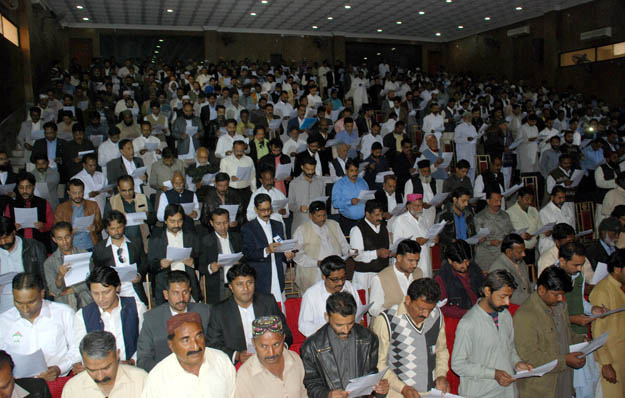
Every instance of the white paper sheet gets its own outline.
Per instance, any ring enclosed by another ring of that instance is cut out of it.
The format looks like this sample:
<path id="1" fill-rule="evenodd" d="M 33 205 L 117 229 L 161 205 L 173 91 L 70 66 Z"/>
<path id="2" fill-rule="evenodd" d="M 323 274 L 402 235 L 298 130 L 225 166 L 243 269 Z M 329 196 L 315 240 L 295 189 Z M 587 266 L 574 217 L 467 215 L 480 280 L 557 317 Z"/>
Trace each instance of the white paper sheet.
<path id="1" fill-rule="evenodd" d="M 370 394 L 373 390 L 373 389 L 383 377 L 388 369 L 387 367 L 380 372 L 364 376 L 350 380 L 345 390 L 350 396 L 354 397 L 365 396 Z"/>
<path id="2" fill-rule="evenodd" d="M 121 282 L 130 282 L 134 280 L 137 276 L 138 275 L 137 266 L 136 264 L 130 264 L 129 266 L 113 267 L 113 268 L 118 274 Z"/>
<path id="3" fill-rule="evenodd" d="M 385 172 L 380 172 L 376 174 L 375 183 L 383 184 L 384 183 L 384 179 L 386 175 L 392 175 L 395 173 L 392 171 L 387 171 Z"/>
<path id="4" fill-rule="evenodd" d="M 555 225 L 555 222 L 553 222 L 544 225 L 536 231 L 535 231 L 534 235 L 545 234 L 543 233 L 548 232 L 552 230 Z"/>
<path id="5" fill-rule="evenodd" d="M 169 246 L 167 246 L 166 257 L 167 259 L 175 262 L 176 261 L 181 261 L 185 259 L 190 258 L 191 254 L 192 248 L 180 248 Z"/>
<path id="6" fill-rule="evenodd" d="M 251 175 L 251 166 L 249 167 L 240 167 L 240 165 L 237 169 L 236 177 L 241 181 L 249 180 Z"/>
<path id="7" fill-rule="evenodd" d="M 502 196 L 507 197 L 512 195 L 522 188 L 523 188 L 524 185 L 522 184 L 518 184 L 512 187 L 511 187 L 503 192 Z"/>
<path id="8" fill-rule="evenodd" d="M 587 356 L 601 347 L 607 342 L 609 332 L 606 332 L 589 342 L 584 342 L 572 345 L 570 345 L 569 349 L 571 353 L 576 352 L 580 352 Z"/>
<path id="9" fill-rule="evenodd" d="M 35 224 L 38 220 L 37 212 L 37 208 L 14 208 L 15 218 L 15 223 L 20 225 L 22 229 L 27 228 L 35 228 Z"/>
<path id="10" fill-rule="evenodd" d="M 461 396 L 449 393 L 443 393 L 442 391 L 435 389 L 433 389 L 428 392 L 425 392 L 419 393 L 421 398 L 438 398 L 442 397 L 449 398 L 463 398 Z"/>
<path id="11" fill-rule="evenodd" d="M 192 202 L 188 202 L 190 203 L 181 203 L 179 204 L 183 207 L 185 215 L 190 215 L 194 210 L 194 203 Z"/>
<path id="12" fill-rule="evenodd" d="M 269 122 L 269 130 L 278 130 L 281 124 L 281 119 L 274 119 Z"/>
<path id="13" fill-rule="evenodd" d="M 47 371 L 48 367 L 46 363 L 45 358 L 41 349 L 40 349 L 30 354 L 23 355 L 12 352 L 10 354 L 15 366 L 13 372 L 13 377 L 18 378 L 33 377 L 38 375 L 45 371 Z"/>
<path id="14" fill-rule="evenodd" d="M 276 249 L 276 252 L 281 253 L 283 253 L 295 249 L 298 241 L 295 239 L 292 239 L 288 240 L 283 240 L 280 244 Z"/>
<path id="15" fill-rule="evenodd" d="M 103 135 L 94 135 L 89 137 L 90 141 L 93 143 L 94 147 L 98 148 L 102 143 L 104 139 L 103 140 Z"/>
<path id="16" fill-rule="evenodd" d="M 147 171 L 147 167 L 139 167 L 134 170 L 131 175 L 134 178 L 139 178 L 143 176 L 146 172 Z"/>
<path id="17" fill-rule="evenodd" d="M 445 192 L 447 193 L 438 193 L 427 203 L 432 206 L 437 207 L 441 205 L 447 198 L 450 194 L 450 192 Z"/>
<path id="18" fill-rule="evenodd" d="M 523 143 L 523 137 L 520 137 L 513 141 L 509 147 L 509 148 L 511 151 L 515 149 Z"/>
<path id="19" fill-rule="evenodd" d="M 64 277 L 65 285 L 68 287 L 85 281 L 89 273 L 90 260 L 92 253 L 86 253 L 68 255 L 63 257 L 63 263 L 70 264 L 70 270 L 66 273 Z"/>
<path id="20" fill-rule="evenodd" d="M 93 150 L 86 150 L 88 151 L 84 151 L 78 152 L 78 157 L 81 157 L 88 154 L 96 152 Z"/>
<path id="21" fill-rule="evenodd" d="M 144 149 L 151 152 L 152 151 L 156 151 L 154 150 L 158 149 L 159 143 L 153 142 L 146 142 L 144 146 Z"/>
<path id="22" fill-rule="evenodd" d="M 272 203 L 272 208 L 274 211 L 278 211 L 282 209 L 286 208 L 286 207 L 288 203 L 288 199 L 280 199 L 278 200 L 273 200 Z"/>
<path id="23" fill-rule="evenodd" d="M 558 361 L 557 359 L 535 368 L 530 371 L 520 371 L 510 377 L 514 379 L 519 379 L 531 377 L 541 377 L 545 374 L 550 372 L 552 370 L 557 366 Z"/>
<path id="24" fill-rule="evenodd" d="M 275 180 L 281 181 L 284 180 L 289 177 L 291 173 L 292 165 L 291 163 L 287 164 L 279 164 L 275 175 Z"/>
<path id="25" fill-rule="evenodd" d="M 45 138 L 45 134 L 44 130 L 34 130 L 32 131 L 31 132 L 31 137 L 32 141 L 36 141 L 36 140 Z"/>
<path id="26" fill-rule="evenodd" d="M 490 232 L 488 228 L 480 228 L 476 235 L 467 239 L 466 240 L 467 243 L 471 245 L 477 244 L 482 238 L 487 237 Z"/>
<path id="27" fill-rule="evenodd" d="M 392 217 L 393 216 L 397 216 L 401 214 L 405 211 L 406 207 L 405 203 L 400 203 L 395 206 L 391 212 Z"/>
<path id="28" fill-rule="evenodd" d="M 446 224 L 446 221 L 442 221 L 439 223 L 437 223 L 431 226 L 429 230 L 428 230 L 426 234 L 426 238 L 429 240 L 433 240 L 444 228 Z"/>
<path id="29" fill-rule="evenodd" d="M 602 262 L 598 262 L 592 279 L 590 282 L 591 285 L 595 285 L 608 276 L 607 264 Z"/>
<path id="30" fill-rule="evenodd" d="M 144 224 L 144 223 L 147 219 L 147 213 L 145 212 L 135 212 L 131 213 L 127 213 L 125 214 L 127 223 L 126 222 L 126 226 L 134 226 Z"/>
<path id="31" fill-rule="evenodd" d="M 14 191 L 16 184 L 14 183 L 12 184 L 6 184 L 0 185 L 0 195 L 7 195 L 12 192 L 14 192 Z"/>
<path id="32" fill-rule="evenodd" d="M 365 314 L 366 314 L 373 304 L 373 302 L 371 302 L 361 307 L 357 310 L 355 321 L 356 323 L 360 322 L 363 318 Z"/>
<path id="33" fill-rule="evenodd" d="M 331 139 L 327 141 L 326 142 L 325 147 L 328 148 L 338 144 L 340 142 L 336 139 Z"/>
<path id="34" fill-rule="evenodd" d="M 171 181 L 172 180 L 168 180 L 163 182 L 163 186 L 164 186 L 169 189 L 173 189 L 173 185 Z"/>
<path id="35" fill-rule="evenodd" d="M 594 319 L 601 318 L 625 311 L 625 307 L 621 307 L 621 308 L 611 310 L 605 313 L 596 315 L 594 314 L 589 316 L 589 317 Z"/>
<path id="36" fill-rule="evenodd" d="M 102 193 L 105 192 L 109 192 L 113 191 L 113 190 L 116 186 L 116 184 L 109 184 L 102 187 L 98 192 Z"/>
<path id="37" fill-rule="evenodd" d="M 186 135 L 187 133 L 189 137 L 193 137 L 198 131 L 198 126 L 187 126 L 186 129 Z"/>
<path id="38" fill-rule="evenodd" d="M 514 234 L 521 235 L 526 232 L 527 232 L 528 228 L 526 227 L 527 228 L 522 228 L 518 230 L 513 231 Z"/>
<path id="39" fill-rule="evenodd" d="M 358 197 L 359 200 L 362 201 L 372 200 L 375 199 L 375 190 L 361 190 Z"/>
<path id="40" fill-rule="evenodd" d="M 219 254 L 218 256 L 217 263 L 221 264 L 223 266 L 230 266 L 235 264 L 238 263 L 243 256 L 243 253 L 235 253 L 233 254 Z"/>
<path id="41" fill-rule="evenodd" d="M 203 176 L 201 181 L 201 185 L 207 186 L 211 184 L 215 179 L 216 173 L 208 173 Z"/>
<path id="42" fill-rule="evenodd" d="M 582 237 L 589 235 L 593 233 L 593 231 L 594 230 L 591 229 L 587 230 L 577 233 L 575 236 L 576 239 Z"/>
<path id="43" fill-rule="evenodd" d="M 453 152 L 443 152 L 442 154 L 443 162 L 436 168 L 440 169 L 444 169 L 450 166 L 451 162 L 453 158 Z"/>
<path id="44" fill-rule="evenodd" d="M 229 221 L 231 222 L 235 222 L 236 220 L 237 213 L 239 206 L 240 205 L 220 205 L 219 207 L 224 209 L 228 211 L 229 213 Z"/>
<path id="45" fill-rule="evenodd" d="M 584 176 L 584 172 L 581 170 L 575 170 L 572 175 L 571 178 L 572 183 L 571 184 L 568 188 L 572 188 L 577 187 L 580 183 Z"/>
<path id="46" fill-rule="evenodd" d="M 85 232 L 89 226 L 93 225 L 94 221 L 94 215 L 90 215 L 90 216 L 81 217 L 77 217 L 73 222 L 73 226 L 76 231 L 80 231 Z"/>

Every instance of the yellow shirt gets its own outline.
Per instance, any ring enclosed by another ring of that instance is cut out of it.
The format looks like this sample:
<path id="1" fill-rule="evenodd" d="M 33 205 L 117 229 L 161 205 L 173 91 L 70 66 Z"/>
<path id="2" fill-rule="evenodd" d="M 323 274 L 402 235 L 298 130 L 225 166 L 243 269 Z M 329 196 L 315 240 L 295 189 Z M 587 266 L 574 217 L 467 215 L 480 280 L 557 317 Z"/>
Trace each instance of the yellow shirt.
<path id="1" fill-rule="evenodd" d="M 73 377 L 65 384 L 62 394 L 62 398 L 139 398 L 143 389 L 148 374 L 142 369 L 130 365 L 120 364 L 118 369 L 114 387 L 106 397 L 97 385 L 89 375 L 86 370 Z"/>
<path id="2" fill-rule="evenodd" d="M 609 335 L 606 344 L 595 352 L 595 358 L 599 364 L 603 365 L 610 364 L 619 364 L 621 369 L 625 364 L 625 336 L 622 332 L 625 322 L 625 312 L 621 312 L 593 321 L 591 325 L 592 335 L 596 337 L 608 331 Z M 595 286 L 592 291 L 589 298 L 592 305 L 600 306 L 604 305 L 611 310 L 625 307 L 625 293 L 621 288 L 621 283 L 615 279 L 611 274 Z M 619 382 L 623 383 L 622 378 Z"/>
<path id="3" fill-rule="evenodd" d="M 278 378 L 263 366 L 256 355 L 247 360 L 241 367 L 237 373 L 235 398 L 272 398 L 277 397 L 300 398 L 307 398 L 307 391 L 303 384 L 304 373 L 305 373 L 302 361 L 297 354 L 285 348 L 283 352 L 284 361 L 285 361 L 282 379 Z"/>

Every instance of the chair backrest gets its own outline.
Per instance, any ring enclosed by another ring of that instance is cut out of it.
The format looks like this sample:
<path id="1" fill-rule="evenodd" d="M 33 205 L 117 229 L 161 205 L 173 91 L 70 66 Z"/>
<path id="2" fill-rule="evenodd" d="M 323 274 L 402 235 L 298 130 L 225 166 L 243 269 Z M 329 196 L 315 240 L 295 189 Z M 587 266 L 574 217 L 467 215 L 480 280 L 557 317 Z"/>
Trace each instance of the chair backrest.
<path id="1" fill-rule="evenodd" d="M 591 240 L 599 238 L 598 233 L 598 228 L 594 228 L 596 223 L 595 222 L 595 207 L 593 202 L 589 201 L 585 202 L 575 203 L 575 211 L 577 232 L 581 232 L 589 230 L 594 230 L 594 233 L 580 237 L 581 240 L 586 240 L 591 241 Z"/>
<path id="2" fill-rule="evenodd" d="M 51 394 L 52 398 L 60 398 L 62 397 L 62 393 L 64 386 L 69 380 L 72 377 L 74 373 L 70 373 L 72 376 L 58 377 L 53 381 L 48 381 L 47 384 Z"/>
<path id="3" fill-rule="evenodd" d="M 361 289 L 357 290 L 362 305 L 366 305 L 367 303 L 366 296 L 366 292 L 364 289 Z M 365 327 L 368 327 L 368 314 L 365 314 L 363 318 Z"/>
<path id="4" fill-rule="evenodd" d="M 293 336 L 293 344 L 300 344 L 304 342 L 306 338 L 299 330 L 298 323 L 301 305 L 302 297 L 296 298 L 290 298 L 286 300 L 285 305 L 285 312 L 287 324 Z"/>

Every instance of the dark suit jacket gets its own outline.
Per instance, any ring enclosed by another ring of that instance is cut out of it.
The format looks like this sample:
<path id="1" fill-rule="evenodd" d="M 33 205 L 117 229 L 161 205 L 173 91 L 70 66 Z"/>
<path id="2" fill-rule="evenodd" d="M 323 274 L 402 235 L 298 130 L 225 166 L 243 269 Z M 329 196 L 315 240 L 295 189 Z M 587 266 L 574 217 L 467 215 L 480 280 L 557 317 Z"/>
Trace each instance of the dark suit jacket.
<path id="1" fill-rule="evenodd" d="M 51 394 L 46 381 L 42 379 L 36 378 L 21 378 L 19 379 L 15 379 L 15 383 L 25 390 L 29 392 L 29 395 L 26 396 L 26 398 L 52 398 Z"/>
<path id="2" fill-rule="evenodd" d="M 208 186 L 201 189 L 205 191 L 203 194 L 204 198 L 200 218 L 201 222 L 206 228 L 211 229 L 210 222 L 210 213 L 222 205 L 221 201 L 217 193 L 217 189 L 212 186 Z M 236 230 L 240 230 L 240 226 L 246 220 L 246 208 L 242 205 L 242 201 L 238 193 L 231 188 L 229 188 L 225 195 L 225 204 L 230 205 L 239 205 L 237 212 L 236 220 L 238 223 Z"/>
<path id="3" fill-rule="evenodd" d="M 404 187 L 405 183 L 409 180 L 411 176 L 409 170 L 413 167 L 416 157 L 413 156 L 413 159 L 408 159 L 403 153 L 399 153 L 394 158 L 392 162 L 392 168 L 395 173 L 397 177 L 397 190 L 400 194 L 404 195 Z"/>
<path id="4" fill-rule="evenodd" d="M 291 130 L 295 128 L 299 129 L 300 125 L 298 117 L 297 116 L 292 118 L 291 117 L 288 121 L 287 126 L 287 133 L 291 131 Z"/>
<path id="5" fill-rule="evenodd" d="M 310 153 L 309 153 L 308 149 L 304 151 L 296 154 L 294 167 L 293 174 L 294 177 L 298 177 L 302 172 L 301 166 L 302 166 L 304 159 L 311 157 Z M 329 164 L 327 160 L 323 157 L 321 152 L 317 152 L 319 153 L 319 158 L 321 162 L 322 174 L 325 175 L 329 175 Z"/>
<path id="6" fill-rule="evenodd" d="M 222 300 L 224 296 L 224 288 L 225 282 L 224 273 L 224 269 L 220 268 L 218 272 L 210 274 L 209 269 L 210 264 L 217 261 L 219 256 L 222 252 L 215 232 L 202 228 L 201 240 L 200 265 L 198 269 L 201 275 L 206 277 L 205 282 L 206 302 L 209 304 L 215 304 Z M 229 231 L 229 235 L 230 249 L 231 253 L 238 253 L 242 252 L 243 246 L 241 235 L 237 232 L 233 231 Z"/>
<path id="7" fill-rule="evenodd" d="M 118 178 L 124 175 L 128 175 L 129 174 L 126 169 L 123 161 L 121 157 L 112 160 L 107 163 L 107 179 L 112 183 L 116 183 Z M 138 157 L 133 157 L 133 161 L 137 168 L 144 167 L 144 163 L 142 159 Z"/>
<path id="8" fill-rule="evenodd" d="M 232 296 L 213 307 L 210 321 L 208 326 L 207 339 L 207 346 L 224 351 L 231 359 L 235 351 L 246 351 L 247 347 L 242 323 L 237 304 Z M 292 335 L 289 329 L 284 315 L 271 294 L 266 294 L 255 292 L 253 302 L 254 314 L 256 318 L 263 316 L 276 315 L 281 318 L 286 334 L 286 343 L 290 345 L 292 342 Z"/>
<path id="9" fill-rule="evenodd" d="M 95 153 L 95 148 L 91 140 L 85 138 L 80 146 L 75 140 L 68 141 L 64 144 L 64 148 L 62 161 L 63 165 L 63 170 L 65 174 L 66 179 L 68 180 L 78 173 L 83 169 L 82 161 L 78 163 L 74 162 L 74 158 L 78 157 L 78 153 L 83 151 L 94 150 Z"/>
<path id="10" fill-rule="evenodd" d="M 367 124 L 367 123 L 366 119 L 364 115 L 360 115 L 356 120 L 356 125 L 358 129 L 360 135 L 362 136 L 366 134 L 371 130 Z M 370 121 L 372 127 L 376 121 L 372 118 Z"/>
<path id="11" fill-rule="evenodd" d="M 375 195 L 375 199 L 382 207 L 383 212 L 388 212 L 388 202 L 386 194 L 386 192 L 382 189 L 376 191 Z M 396 189 L 395 194 L 395 199 L 398 205 L 402 203 L 402 197 Z"/>
<path id="12" fill-rule="evenodd" d="M 601 244 L 599 239 L 597 240 L 587 247 L 586 252 L 586 256 L 591 264 L 593 271 L 596 269 L 598 263 L 601 262 L 608 264 L 609 260 L 609 256 Z"/>
<path id="13" fill-rule="evenodd" d="M 160 265 L 160 260 L 166 257 L 168 242 L 165 226 L 162 228 L 155 228 L 152 233 L 148 242 L 148 246 L 147 265 L 149 272 L 155 275 L 154 292 L 156 303 L 160 305 L 165 302 L 162 291 L 166 289 L 167 274 L 171 268 L 162 269 Z M 198 235 L 192 230 L 183 229 L 183 246 L 186 248 L 192 247 L 191 256 L 194 260 L 195 269 L 200 267 L 200 247 Z M 202 298 L 198 280 L 194 268 L 185 265 L 185 270 L 191 280 L 192 296 L 196 302 L 200 302 Z"/>
<path id="14" fill-rule="evenodd" d="M 17 185 L 17 178 L 17 174 L 15 173 L 10 169 L 8 170 L 7 171 L 7 177 L 6 181 L 4 185 L 15 184 Z M 17 186 L 16 186 L 14 190 L 16 193 L 17 191 Z M 10 199 L 11 198 L 7 196 L 7 198 L 9 198 Z M 4 206 L 1 208 L 4 209 Z"/>
<path id="15" fill-rule="evenodd" d="M 144 315 L 144 321 L 138 338 L 137 347 L 137 366 L 149 372 L 155 365 L 171 353 L 167 341 L 167 331 L 166 322 L 172 315 L 170 307 L 168 303 L 164 303 L 148 311 Z M 195 312 L 200 315 L 205 336 L 207 333 L 211 309 L 208 305 L 201 303 L 189 303 L 187 307 L 187 312 Z"/>
<path id="16" fill-rule="evenodd" d="M 243 241 L 243 253 L 247 260 L 248 264 L 254 267 L 257 273 L 256 280 L 256 292 L 271 293 L 272 264 L 271 255 L 264 257 L 264 250 L 271 242 L 267 242 L 265 234 L 257 219 L 243 225 L 241 229 Z M 279 283 L 281 292 L 284 288 L 284 272 L 282 264 L 286 259 L 283 253 L 275 253 L 275 259 Z M 272 232 L 272 237 L 279 236 L 282 240 L 286 240 L 281 222 L 270 220 Z"/>
<path id="17" fill-rule="evenodd" d="M 270 153 L 261 158 L 258 163 L 258 167 L 256 167 L 256 171 L 258 179 L 260 176 L 260 170 L 263 170 L 269 168 L 273 169 L 275 174 L 276 169 L 275 168 L 275 157 Z M 279 164 L 290 164 L 291 162 L 290 157 L 284 154 L 281 154 Z"/>
<path id="18" fill-rule="evenodd" d="M 136 264 L 138 272 L 141 274 L 143 280 L 148 270 L 145 253 L 142 246 L 142 242 L 135 240 L 131 241 L 127 240 L 128 249 L 129 253 L 122 253 L 122 256 L 128 258 L 129 264 Z M 115 261 L 114 257 L 118 254 L 113 252 L 113 245 L 107 246 L 107 241 L 102 240 L 93 247 L 92 263 L 94 267 L 103 266 L 115 267 Z M 148 304 L 147 296 L 144 290 L 142 282 L 132 284 L 138 296 L 144 304 Z"/>
<path id="19" fill-rule="evenodd" d="M 34 142 L 30 160 L 33 164 L 35 158 L 39 155 L 43 156 L 47 158 L 48 155 L 47 150 L 47 145 L 46 138 L 42 138 L 37 140 Z M 56 142 L 57 140 L 56 146 L 57 144 L 56 151 L 56 157 L 62 159 L 63 157 L 63 151 L 64 145 L 66 141 L 62 139 L 57 137 Z M 57 167 L 61 167 L 58 164 Z"/>

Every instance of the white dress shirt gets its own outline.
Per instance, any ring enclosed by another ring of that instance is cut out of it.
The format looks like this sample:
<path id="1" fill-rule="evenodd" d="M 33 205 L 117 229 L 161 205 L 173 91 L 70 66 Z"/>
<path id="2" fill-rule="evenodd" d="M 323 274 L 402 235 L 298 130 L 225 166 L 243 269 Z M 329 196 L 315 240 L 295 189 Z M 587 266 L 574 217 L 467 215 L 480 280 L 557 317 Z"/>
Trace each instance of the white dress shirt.
<path id="1" fill-rule="evenodd" d="M 220 163 L 220 172 L 223 172 L 229 175 L 231 179 L 229 186 L 235 189 L 241 189 L 249 187 L 253 193 L 256 189 L 256 175 L 254 163 L 250 157 L 244 154 L 240 159 L 233 154 L 232 154 L 222 159 Z M 232 181 L 232 177 L 237 175 L 237 171 L 238 167 L 251 167 L 251 171 L 249 180 L 241 181 Z"/>
<path id="2" fill-rule="evenodd" d="M 115 263 L 114 267 L 125 267 L 131 265 L 129 258 L 128 242 L 130 242 L 128 238 L 124 236 L 124 240 L 122 244 L 118 246 L 112 240 L 110 236 L 109 236 L 106 243 L 106 247 L 112 246 L 113 257 Z M 131 281 L 121 282 L 120 296 L 129 297 L 133 297 L 138 303 L 140 299 L 135 291 Z M 124 261 L 120 261 L 120 256 L 121 258 Z M 135 266 L 138 264 L 134 264 Z"/>
<path id="3" fill-rule="evenodd" d="M 48 366 L 59 366 L 61 376 L 66 375 L 71 370 L 72 364 L 80 361 L 80 357 L 75 355 L 78 351 L 75 347 L 79 342 L 74 335 L 74 312 L 71 307 L 65 304 L 43 300 L 42 308 L 39 315 L 33 323 L 21 317 L 17 309 L 13 307 L 0 315 L 0 322 L 3 326 L 0 330 L 0 348 L 11 354 L 29 355 L 41 349 Z"/>
<path id="4" fill-rule="evenodd" d="M 575 230 L 576 228 L 574 207 L 572 202 L 565 202 L 560 209 L 551 201 L 541 209 L 539 213 L 542 224 L 545 225 L 553 222 L 558 223 L 567 223 Z M 541 255 L 555 245 L 555 243 L 552 236 L 541 235 L 539 239 L 539 252 Z"/>
<path id="5" fill-rule="evenodd" d="M 184 248 L 183 233 L 182 229 L 178 233 L 174 234 L 168 230 L 166 234 L 168 241 L 168 246 L 179 248 Z M 185 271 L 185 264 L 181 261 L 176 261 L 171 264 L 170 269 L 171 270 Z"/>
<path id="6" fill-rule="evenodd" d="M 231 152 L 233 149 L 233 145 L 235 141 L 243 141 L 248 144 L 248 139 L 239 134 L 235 133 L 233 137 L 229 134 L 224 134 L 220 136 L 217 143 L 215 152 L 215 156 L 220 159 L 224 158 L 227 156 L 226 152 Z"/>
<path id="7" fill-rule="evenodd" d="M 102 168 L 102 172 L 106 175 L 106 165 L 112 160 L 121 157 L 121 154 L 119 150 L 118 143 L 115 143 L 108 139 L 106 141 L 102 142 L 98 148 L 98 165 Z"/>
<path id="8" fill-rule="evenodd" d="M 273 294 L 276 301 L 281 303 L 284 302 L 281 291 L 278 276 L 276 259 L 274 253 L 268 254 L 267 249 L 265 249 L 264 254 L 265 258 L 269 255 L 271 256 L 271 286 L 270 290 L 271 294 Z M 265 222 L 261 219 L 257 217 L 257 219 L 264 232 L 267 242 L 271 243 L 274 242 L 273 237 L 270 220 L 267 222 Z"/>
<path id="9" fill-rule="evenodd" d="M 369 133 L 362 137 L 361 142 L 361 148 L 360 148 L 363 160 L 367 159 L 371 153 L 371 148 L 374 142 L 379 142 L 383 147 L 383 137 L 379 134 L 375 136 Z"/>
<path id="10" fill-rule="evenodd" d="M 304 336 L 308 337 L 316 332 L 316 331 L 327 323 L 324 316 L 326 307 L 326 302 L 330 294 L 326 289 L 324 280 L 319 280 L 306 291 L 302 298 L 298 322 L 298 326 L 299 330 Z M 341 291 L 352 294 L 357 304 L 358 311 L 363 307 L 357 291 L 350 281 L 346 281 Z"/>
<path id="11" fill-rule="evenodd" d="M 252 322 L 256 319 L 253 304 L 251 304 L 248 308 L 244 308 L 240 306 L 237 306 L 238 308 L 242 323 L 246 344 L 248 348 L 248 351 L 250 351 L 250 348 L 253 347 L 252 336 Z M 236 353 L 236 351 L 233 355 L 233 360 Z"/>
<path id="12" fill-rule="evenodd" d="M 336 168 L 335 168 L 333 163 L 331 161 L 329 164 L 329 168 L 330 176 L 335 177 L 337 177 L 337 173 Z M 346 172 L 345 167 L 346 161 L 339 157 L 336 158 L 342 169 L 343 173 L 343 175 L 346 175 Z"/>
<path id="13" fill-rule="evenodd" d="M 254 220 L 257 216 L 256 211 L 255 213 L 254 199 L 256 196 L 262 193 L 269 195 L 271 198 L 272 204 L 277 200 L 287 200 L 287 197 L 281 191 L 274 187 L 268 190 L 263 186 L 262 186 L 255 191 L 250 198 L 247 209 L 246 214 L 248 221 Z M 284 208 L 286 211 L 285 215 L 282 215 L 275 211 L 272 213 L 271 218 L 277 221 L 282 222 L 282 218 L 288 218 L 290 214 L 288 207 L 288 201 Z"/>
<path id="14" fill-rule="evenodd" d="M 98 307 L 101 319 L 104 326 L 104 330 L 110 332 L 115 336 L 117 347 L 120 351 L 119 355 L 121 360 L 125 360 L 127 359 L 126 355 L 121 316 L 121 301 L 118 301 L 118 305 L 110 312 L 103 311 L 102 308 Z M 81 308 L 75 313 L 74 330 L 74 336 L 77 342 L 80 342 L 87 332 L 84 320 L 83 309 Z M 136 307 L 138 318 L 138 330 L 141 331 L 143 320 L 143 315 L 147 310 L 144 304 L 139 300 L 135 298 Z M 136 351 L 132 357 L 136 361 L 137 355 Z M 75 354 L 80 356 L 79 350 Z"/>
<path id="15" fill-rule="evenodd" d="M 169 203 L 165 192 L 161 192 L 159 200 L 159 205 L 157 209 L 157 219 L 162 222 L 164 222 L 164 216 L 165 210 Z M 192 203 L 194 204 L 193 209 L 196 213 L 194 220 L 198 220 L 200 216 L 200 211 L 199 202 L 195 193 L 193 193 L 193 199 Z"/>
<path id="16" fill-rule="evenodd" d="M 393 238 L 393 247 L 400 241 L 406 239 L 414 240 L 416 238 L 424 238 L 426 235 L 428 230 L 431 226 L 426 218 L 425 213 L 417 220 L 410 212 L 405 212 L 398 216 L 397 216 L 391 227 L 391 231 Z M 418 266 L 422 271 L 424 277 L 432 277 L 432 267 L 431 248 L 434 242 L 421 246 L 420 260 L 419 258 Z"/>
<path id="17" fill-rule="evenodd" d="M 432 131 L 437 132 L 445 132 L 444 123 L 444 118 L 440 113 L 435 115 L 431 113 L 423 118 L 423 127 L 422 129 L 425 135 L 432 132 Z"/>
<path id="18" fill-rule="evenodd" d="M 387 308 L 384 308 L 385 296 L 384 291 L 379 276 L 377 274 L 372 278 L 370 294 L 370 301 L 372 304 L 369 310 L 370 315 L 376 317 Z M 399 271 L 396 266 L 393 265 L 393 269 L 403 295 L 407 295 L 407 290 L 410 284 L 413 280 L 413 276 L 411 273 L 407 279 L 405 274 Z"/>
<path id="19" fill-rule="evenodd" d="M 554 178 L 550 175 L 548 175 L 547 178 L 547 193 L 551 193 L 553 189 L 556 185 L 560 185 L 564 187 L 566 187 L 563 183 L 561 184 L 556 184 L 556 182 Z M 561 168 L 562 167 L 558 167 L 564 174 L 569 179 L 571 179 L 573 171 L 574 170 L 570 169 L 567 172 L 566 170 Z M 599 166 L 596 170 L 602 170 Z M 595 174 L 596 176 L 596 171 Z"/>
<path id="20" fill-rule="evenodd" d="M 390 194 L 384 190 L 385 195 L 386 195 L 388 206 L 388 213 L 391 213 L 397 205 L 396 197 L 396 193 L 395 192 L 391 194 Z"/>

